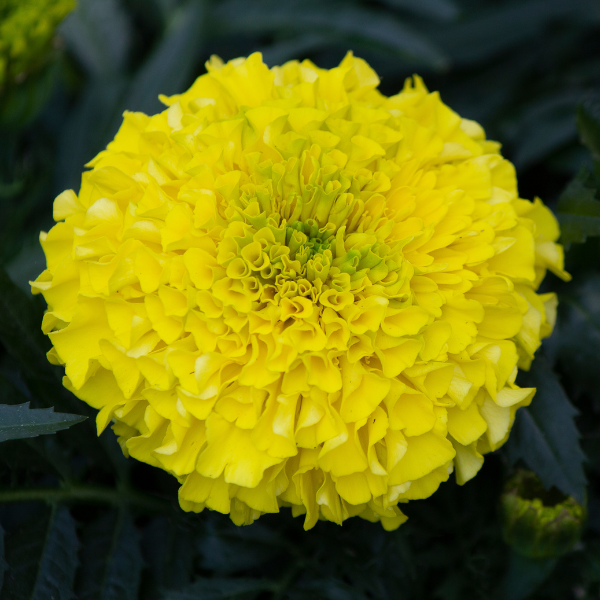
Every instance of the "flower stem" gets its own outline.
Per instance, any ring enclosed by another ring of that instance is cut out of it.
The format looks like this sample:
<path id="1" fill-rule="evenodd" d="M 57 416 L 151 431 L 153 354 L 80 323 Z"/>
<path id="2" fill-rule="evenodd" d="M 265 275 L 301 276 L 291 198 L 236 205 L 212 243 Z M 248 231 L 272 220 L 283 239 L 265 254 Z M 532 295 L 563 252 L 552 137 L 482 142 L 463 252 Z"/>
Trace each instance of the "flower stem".
<path id="1" fill-rule="evenodd" d="M 125 487 L 112 488 L 100 486 L 74 484 L 62 487 L 31 487 L 0 489 L 0 504 L 7 503 L 36 501 L 49 503 L 66 502 L 74 502 L 94 504 L 107 504 L 116 506 L 127 505 L 147 512 L 164 512 L 171 509 L 171 502 L 166 499 L 139 492 Z"/>

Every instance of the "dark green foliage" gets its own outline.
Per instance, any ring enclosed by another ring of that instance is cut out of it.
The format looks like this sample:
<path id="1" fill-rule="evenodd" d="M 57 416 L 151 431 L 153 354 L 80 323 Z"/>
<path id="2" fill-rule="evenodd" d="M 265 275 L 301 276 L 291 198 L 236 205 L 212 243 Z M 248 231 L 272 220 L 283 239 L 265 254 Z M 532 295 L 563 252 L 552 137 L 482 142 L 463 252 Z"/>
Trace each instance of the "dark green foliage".
<path id="1" fill-rule="evenodd" d="M 4 531 L 0 526 L 0 591 L 2 590 L 4 582 L 4 576 L 7 566 L 5 559 L 5 548 L 4 535 Z"/>
<path id="2" fill-rule="evenodd" d="M 585 100 L 578 108 L 577 113 L 577 123 L 581 138 L 582 143 L 591 151 L 594 162 L 600 161 L 600 102 L 598 98 Z"/>
<path id="3" fill-rule="evenodd" d="M 8 352 L 18 361 L 22 368 L 32 375 L 39 376 L 51 372 L 51 366 L 44 359 L 45 352 L 49 349 L 50 345 L 42 333 L 39 325 L 42 312 L 34 306 L 33 299 L 29 297 L 12 282 L 4 270 L 0 266 L 0 340 Z"/>
<path id="4" fill-rule="evenodd" d="M 151 115 L 163 109 L 163 105 L 158 101 L 159 94 L 169 95 L 180 93 L 193 77 L 198 52 L 203 42 L 206 12 L 205 1 L 189 2 L 175 11 L 170 19 L 163 38 L 131 79 L 121 101 L 121 108 L 117 113 L 118 121 L 115 125 L 115 130 L 120 124 L 122 111 L 140 111 Z"/>
<path id="5" fill-rule="evenodd" d="M 214 600 L 239 599 L 250 600 L 257 597 L 260 592 L 273 590 L 273 585 L 269 582 L 256 579 L 248 579 L 236 578 L 238 579 L 200 578 L 193 584 L 178 592 L 168 592 L 162 596 L 162 600 L 195 600 L 201 598 L 205 600 Z"/>
<path id="6" fill-rule="evenodd" d="M 600 109 L 597 100 L 587 99 L 577 107 L 577 126 L 581 141 L 590 151 L 593 167 L 592 173 L 584 166 L 579 173 L 569 184 L 559 198 L 557 207 L 558 215 L 561 225 L 561 242 L 568 246 L 571 243 L 584 243 L 588 237 L 596 237 L 600 235 L 600 201 L 599 197 L 600 181 Z"/>
<path id="7" fill-rule="evenodd" d="M 277 532 L 266 528 L 259 522 L 256 527 L 235 529 L 219 527 L 218 523 L 212 521 L 207 524 L 206 532 L 197 545 L 200 553 L 202 568 L 222 574 L 234 573 L 254 569 L 267 562 L 275 560 L 278 554 L 290 549 L 290 544 Z"/>
<path id="8" fill-rule="evenodd" d="M 177 590 L 191 584 L 194 568 L 194 558 L 196 554 L 196 532 L 189 522 L 180 516 L 173 515 L 169 517 L 157 517 L 150 522 L 143 532 L 142 546 L 144 553 L 144 559 L 152 575 L 150 579 L 145 581 L 145 590 L 148 598 L 153 599 L 158 598 L 162 589 Z"/>
<path id="9" fill-rule="evenodd" d="M 20 413 L 56 428 L 88 416 L 84 422 L 54 435 L 6 441 L 0 445 L 0 599 L 179 600 L 197 599 L 482 600 L 570 600 L 600 597 L 600 242 L 600 9 L 596 0 L 309 0 L 304 2 L 276 0 L 78 0 L 78 10 L 62 24 L 48 66 L 0 98 L 0 406 L 0 435 L 10 424 L 5 415 Z M 544 285 L 559 293 L 559 310 L 555 332 L 520 383 L 539 387 L 531 408 L 520 409 L 508 447 L 489 457 L 476 479 L 459 488 L 451 478 L 431 498 L 407 505 L 408 523 L 392 533 L 354 518 L 341 527 L 321 522 L 308 533 L 286 508 L 246 528 L 235 527 L 226 516 L 206 511 L 200 515 L 182 513 L 176 504 L 177 483 L 166 473 L 124 458 L 111 430 L 97 438 L 93 410 L 67 392 L 61 384 L 62 369 L 49 364 L 45 355 L 50 345 L 40 330 L 44 303 L 30 295 L 28 283 L 45 268 L 37 236 L 52 226 L 52 199 L 66 188 L 78 189 L 83 165 L 97 154 L 116 133 L 124 110 L 160 111 L 157 95 L 181 92 L 204 70 L 203 63 L 214 53 L 226 60 L 260 50 L 269 65 L 306 57 L 322 67 L 334 67 L 349 49 L 369 62 L 381 76 L 383 93 L 394 94 L 415 71 L 460 115 L 479 121 L 516 165 L 522 197 L 540 196 L 559 214 L 572 282 L 564 284 L 551 277 Z M 503 541 L 498 506 L 503 487 L 515 464 L 532 468 L 545 482 L 588 502 L 589 520 L 581 542 L 563 557 L 540 562 L 517 558 Z"/>
<path id="10" fill-rule="evenodd" d="M 561 335 L 556 337 L 553 350 L 560 353 L 560 359 L 572 380 L 577 392 L 587 389 L 596 397 L 600 388 L 600 374 L 597 369 L 590 368 L 589 365 L 598 364 L 600 357 L 600 274 L 593 273 L 586 277 L 584 281 L 577 281 L 572 285 L 568 286 L 568 293 L 561 295 L 562 303 L 560 307 L 558 325 Z"/>
<path id="11" fill-rule="evenodd" d="M 61 25 L 61 33 L 70 47 L 74 49 L 81 65 L 93 76 L 105 77 L 122 72 L 128 67 L 128 54 L 131 49 L 132 35 L 132 22 L 125 5 L 117 0 L 96 0 L 80 2 L 77 10 Z"/>
<path id="12" fill-rule="evenodd" d="M 142 566 L 142 558 L 140 548 L 140 536 L 128 511 L 122 509 L 109 512 L 87 525 L 82 536 L 83 548 L 76 589 L 77 597 L 81 600 L 137 600 Z"/>
<path id="13" fill-rule="evenodd" d="M 72 598 L 75 573 L 78 562 L 77 553 L 79 544 L 76 532 L 75 522 L 66 507 L 54 507 L 45 514 L 37 516 L 10 533 L 6 540 L 6 560 L 9 566 L 0 595 L 1 600 L 46 600 L 51 599 L 68 600 Z"/>
<path id="14" fill-rule="evenodd" d="M 596 198 L 597 190 L 593 187 L 593 182 L 587 170 L 583 168 L 576 178 L 571 181 L 559 198 L 557 209 L 561 227 L 561 242 L 566 245 L 573 243 L 584 243 L 588 236 L 600 236 L 600 202 Z"/>
<path id="15" fill-rule="evenodd" d="M 0 442 L 15 439 L 36 437 L 40 435 L 49 434 L 69 427 L 86 419 L 77 415 L 54 413 L 52 409 L 29 409 L 29 403 L 17 405 L 0 405 Z"/>
<path id="16" fill-rule="evenodd" d="M 269 33 L 275 31 L 292 31 L 300 27 L 317 32 L 325 32 L 333 30 L 340 36 L 351 36 L 362 43 L 375 45 L 383 51 L 427 65 L 440 67 L 446 64 L 442 54 L 433 43 L 416 30 L 407 26 L 396 16 L 365 6 L 359 8 L 351 3 L 341 2 L 322 3 L 315 0 L 301 2 L 294 0 L 283 2 L 276 0 L 260 0 L 249 5 L 241 0 L 225 0 L 219 4 L 214 14 L 217 25 L 234 33 Z"/>
<path id="17" fill-rule="evenodd" d="M 585 500 L 586 479 L 583 469 L 584 456 L 579 444 L 579 433 L 574 421 L 577 412 L 569 401 L 556 376 L 543 357 L 537 357 L 528 373 L 523 374 L 520 379 L 521 386 L 538 388 L 531 406 L 519 410 L 506 449 L 507 454 L 512 465 L 521 459 L 538 475 L 547 488 L 555 487 L 566 494 L 574 497 L 582 504 Z"/>
<path id="18" fill-rule="evenodd" d="M 511 551 L 508 570 L 503 589 L 505 600 L 522 600 L 528 597 L 550 574 L 556 565 L 556 559 L 550 558 L 529 558 Z"/>

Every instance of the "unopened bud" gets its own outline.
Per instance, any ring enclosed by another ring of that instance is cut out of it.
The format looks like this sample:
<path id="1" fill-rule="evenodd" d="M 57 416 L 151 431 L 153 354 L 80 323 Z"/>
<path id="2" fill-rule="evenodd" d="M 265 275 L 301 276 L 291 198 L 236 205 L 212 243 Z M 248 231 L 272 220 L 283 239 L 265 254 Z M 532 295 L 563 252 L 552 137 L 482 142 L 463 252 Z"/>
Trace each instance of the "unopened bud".
<path id="1" fill-rule="evenodd" d="M 548 558 L 561 556 L 571 549 L 580 538 L 585 518 L 585 508 L 573 498 L 565 495 L 553 488 L 549 491 L 545 490 L 541 482 L 532 471 L 519 470 L 507 483 L 504 493 L 501 498 L 501 507 L 503 522 L 503 538 L 516 552 L 531 558 Z"/>

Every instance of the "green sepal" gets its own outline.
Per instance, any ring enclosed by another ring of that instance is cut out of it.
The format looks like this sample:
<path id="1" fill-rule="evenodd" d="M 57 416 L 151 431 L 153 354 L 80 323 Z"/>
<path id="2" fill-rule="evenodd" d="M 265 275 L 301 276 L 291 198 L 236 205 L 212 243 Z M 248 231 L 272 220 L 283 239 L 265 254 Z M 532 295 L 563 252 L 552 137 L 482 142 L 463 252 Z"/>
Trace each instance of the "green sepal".
<path id="1" fill-rule="evenodd" d="M 530 558 L 553 558 L 561 556 L 570 550 L 580 538 L 586 514 L 585 508 L 572 497 L 564 495 L 556 489 L 544 490 L 541 482 L 532 471 L 519 470 L 509 481 L 501 498 L 501 509 L 503 525 L 503 538 L 517 553 Z"/>

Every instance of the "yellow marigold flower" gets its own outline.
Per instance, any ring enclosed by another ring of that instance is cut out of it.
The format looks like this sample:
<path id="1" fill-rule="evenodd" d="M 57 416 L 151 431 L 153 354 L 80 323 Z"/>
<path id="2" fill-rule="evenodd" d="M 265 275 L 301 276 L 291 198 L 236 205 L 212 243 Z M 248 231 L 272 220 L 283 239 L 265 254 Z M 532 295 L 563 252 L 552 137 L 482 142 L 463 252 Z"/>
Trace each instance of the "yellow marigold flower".
<path id="1" fill-rule="evenodd" d="M 56 27 L 68 13 L 72 11 L 75 5 L 75 0 L 0 0 L 0 88 L 9 80 L 15 79 L 33 68 L 50 41 Z"/>
<path id="2" fill-rule="evenodd" d="M 380 79 L 365 62 L 348 54 L 337 69 L 323 70 L 306 60 L 268 69 L 259 54 L 225 63 L 214 57 L 187 93 L 162 99 L 169 108 L 156 116 L 128 112 L 114 141 L 88 165 L 79 195 L 67 190 L 54 201 L 55 227 L 40 237 L 49 266 L 32 285 L 49 303 L 42 327 L 54 344 L 48 358 L 66 367 L 65 387 L 98 410 L 98 432 L 112 420 L 124 453 L 174 474 L 182 484 L 178 498 L 184 510 L 228 512 L 235 524 L 247 524 L 286 505 L 311 528 L 319 518 L 341 523 L 355 514 L 393 529 L 406 520 L 397 503 L 428 497 L 455 471 L 459 484 L 471 479 L 482 465 L 483 455 L 506 441 L 517 408 L 530 403 L 535 390 L 516 387 L 517 366 L 527 368 L 540 342 L 553 328 L 556 296 L 535 293 L 548 268 L 565 279 L 557 222 L 542 202 L 519 199 L 514 169 L 475 122 L 460 118 L 415 76 L 399 94 L 388 98 L 376 90 Z"/>

